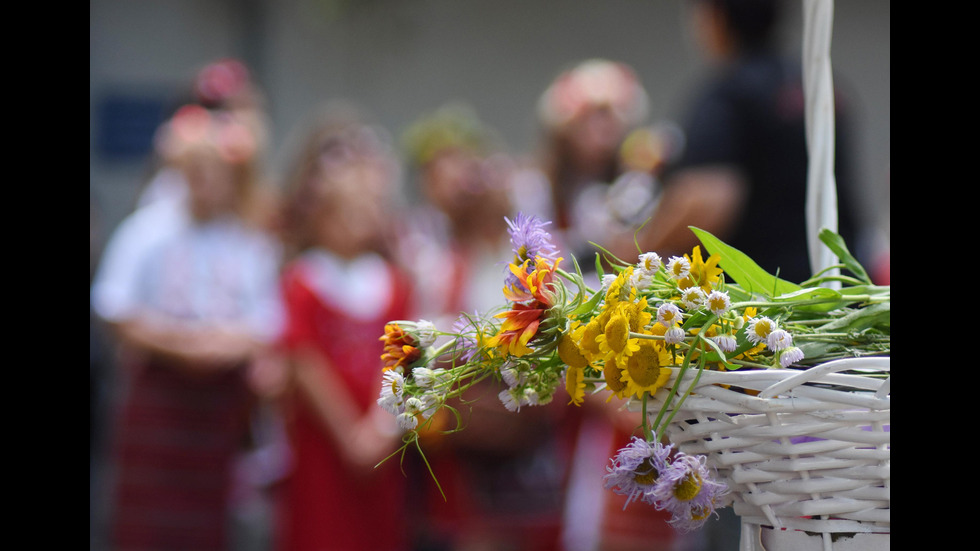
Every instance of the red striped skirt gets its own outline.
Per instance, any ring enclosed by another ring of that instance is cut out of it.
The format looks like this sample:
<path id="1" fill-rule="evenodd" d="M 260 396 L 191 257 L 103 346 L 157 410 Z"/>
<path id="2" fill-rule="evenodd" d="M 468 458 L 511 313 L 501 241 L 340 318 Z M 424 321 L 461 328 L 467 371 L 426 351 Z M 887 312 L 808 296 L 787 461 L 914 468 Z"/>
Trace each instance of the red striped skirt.
<path id="1" fill-rule="evenodd" d="M 113 514 L 113 540 L 118 550 L 220 550 L 227 548 L 228 500 L 230 490 L 232 461 L 244 442 L 250 396 L 240 368 L 204 379 L 193 379 L 165 366 L 150 365 L 134 371 L 130 387 L 121 408 L 115 442 L 117 482 Z"/>

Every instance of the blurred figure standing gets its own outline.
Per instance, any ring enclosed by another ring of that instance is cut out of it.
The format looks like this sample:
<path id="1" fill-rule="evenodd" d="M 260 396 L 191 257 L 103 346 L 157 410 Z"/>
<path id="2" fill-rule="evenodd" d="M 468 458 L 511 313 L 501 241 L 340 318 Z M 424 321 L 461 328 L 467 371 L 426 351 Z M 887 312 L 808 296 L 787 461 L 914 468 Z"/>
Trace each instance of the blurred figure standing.
<path id="1" fill-rule="evenodd" d="M 515 210 L 553 222 L 552 230 L 561 250 L 573 254 L 588 267 L 596 251 L 588 242 L 607 244 L 622 234 L 631 237 L 633 226 L 642 220 L 643 209 L 655 198 L 655 185 L 623 162 L 622 149 L 625 140 L 645 119 L 648 109 L 648 95 L 633 69 L 624 63 L 603 59 L 588 59 L 558 75 L 538 100 L 538 116 L 543 133 L 537 168 L 519 172 L 512 187 Z"/>
<path id="2" fill-rule="evenodd" d="M 563 487 L 567 458 L 562 451 L 558 420 L 565 407 L 558 402 L 514 413 L 492 396 L 501 392 L 490 379 L 471 389 L 469 396 L 488 398 L 459 404 L 463 431 L 441 436 L 437 429 L 452 429 L 455 422 L 446 410 L 440 412 L 448 417 L 423 435 L 423 451 L 447 497 L 444 501 L 417 454 L 405 460 L 414 469 L 413 500 L 419 499 L 415 526 L 417 551 L 449 550 L 464 551 L 494 550 L 541 551 L 557 550 Z M 425 202 L 406 217 L 402 259 L 416 273 L 419 315 L 448 330 L 466 314 L 486 314 L 504 304 L 503 286 L 513 254 L 506 217 L 512 215 L 508 189 L 515 163 L 504 154 L 495 133 L 464 103 L 451 103 L 419 118 L 403 135 L 404 145 L 417 171 L 419 187 Z"/>
<path id="3" fill-rule="evenodd" d="M 403 133 L 402 142 L 415 173 L 422 201 L 401 218 L 405 222 L 399 229 L 399 256 L 415 275 L 417 290 L 416 308 L 420 317 L 435 322 L 437 327 L 450 327 L 461 312 L 487 311 L 501 303 L 502 276 L 510 248 L 505 217 L 512 214 L 507 185 L 515 163 L 501 152 L 495 133 L 481 121 L 470 106 L 452 102 L 418 119 Z"/>
<path id="4" fill-rule="evenodd" d="M 808 158 L 801 65 L 798 59 L 784 59 L 776 48 L 782 5 L 781 0 L 692 0 L 689 6 L 694 37 L 712 71 L 690 102 L 684 127 L 685 149 L 680 159 L 668 166 L 664 177 L 665 189 L 651 222 L 646 227 L 640 245 L 665 257 L 689 252 L 698 241 L 687 226 L 694 225 L 708 231 L 750 256 L 764 269 L 792 282 L 802 282 L 811 276 L 806 244 L 805 209 Z M 846 98 L 838 93 L 835 98 L 835 171 L 838 190 L 839 232 L 855 252 L 858 232 Z"/>
<path id="5" fill-rule="evenodd" d="M 269 148 L 269 122 L 266 114 L 264 97 L 247 66 L 240 60 L 232 58 L 223 58 L 208 63 L 196 73 L 190 87 L 188 101 L 181 105 L 196 105 L 213 112 L 221 112 L 233 118 L 247 130 L 247 139 L 254 141 L 253 153 L 256 157 L 252 163 L 259 168 L 266 166 L 264 156 Z M 183 200 L 187 194 L 187 186 L 183 172 L 176 165 L 176 156 L 180 154 L 171 147 L 170 132 L 166 124 L 161 126 L 155 137 L 155 161 L 157 165 L 137 198 L 137 207 L 145 206 L 159 200 Z M 274 210 L 275 202 L 271 196 L 259 201 L 254 201 L 250 208 L 260 209 L 263 223 L 272 223 L 269 217 Z M 255 193 L 265 193 L 272 190 L 267 187 L 260 187 Z M 257 172 L 254 177 L 264 180 L 267 175 Z"/>
<path id="6" fill-rule="evenodd" d="M 672 128 L 665 126 L 640 127 L 648 111 L 648 96 L 632 68 L 620 62 L 602 59 L 589 59 L 560 74 L 538 100 L 538 117 L 544 130 L 540 167 L 520 171 L 513 180 L 512 196 L 517 210 L 554 222 L 549 228 L 562 255 L 574 254 L 595 288 L 594 256 L 597 251 L 589 242 L 599 243 L 615 255 L 635 260 L 634 230 L 649 213 L 658 195 L 657 171 L 678 146 Z M 680 541 L 667 523 L 669 514 L 647 507 L 624 507 L 625 498 L 603 488 L 602 476 L 611 457 L 626 444 L 641 422 L 639 414 L 621 411 L 601 397 L 588 398 L 581 407 L 564 406 L 561 432 L 568 434 L 561 541 L 564 551 L 617 551 L 671 549 Z"/>
<path id="7" fill-rule="evenodd" d="M 276 548 L 283 551 L 342 549 L 346 551 L 401 551 L 409 548 L 406 534 L 405 479 L 397 457 L 374 468 L 401 443 L 393 418 L 377 404 L 382 379 L 381 342 L 386 322 L 406 318 L 411 294 L 410 279 L 392 264 L 386 238 L 398 169 L 383 131 L 360 122 L 360 117 L 345 110 L 329 109 L 314 124 L 291 167 L 288 179 L 285 235 L 291 255 L 283 274 L 282 284 L 287 313 L 287 327 L 283 342 L 290 369 L 289 385 L 282 402 L 292 454 L 292 469 L 282 488 Z"/>
<path id="8" fill-rule="evenodd" d="M 111 327 L 120 344 L 123 392 L 113 442 L 116 483 L 112 515 L 112 544 L 115 549 L 177 549 L 218 550 L 227 549 L 232 462 L 246 438 L 249 412 L 256 396 L 249 386 L 249 370 L 266 362 L 268 347 L 281 330 L 282 312 L 276 284 L 280 257 L 279 246 L 249 218 L 257 194 L 258 142 L 247 127 L 227 112 L 189 105 L 180 109 L 166 125 L 165 139 L 187 188 L 185 196 L 140 207 L 120 224 L 108 241 L 92 286 L 92 309 Z"/>

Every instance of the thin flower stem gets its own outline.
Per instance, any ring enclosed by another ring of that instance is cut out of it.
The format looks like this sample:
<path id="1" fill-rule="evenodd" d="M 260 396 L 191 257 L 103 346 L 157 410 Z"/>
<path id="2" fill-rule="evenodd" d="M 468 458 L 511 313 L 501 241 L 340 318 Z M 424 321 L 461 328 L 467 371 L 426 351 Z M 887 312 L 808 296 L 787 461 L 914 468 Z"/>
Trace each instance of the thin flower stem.
<path id="1" fill-rule="evenodd" d="M 648 442 L 653 440 L 653 432 L 649 425 L 648 410 L 647 412 L 648 404 L 648 399 L 649 393 L 644 393 L 642 397 L 642 426 L 645 438 Z"/>
<path id="2" fill-rule="evenodd" d="M 742 309 L 748 307 L 766 307 L 770 306 L 786 308 L 788 309 L 799 306 L 818 304 L 833 302 L 839 302 L 844 298 L 853 303 L 860 302 L 867 302 L 881 297 L 866 295 L 845 295 L 838 297 L 820 297 L 816 298 L 791 301 L 745 301 L 731 304 L 731 309 Z"/>
<path id="3" fill-rule="evenodd" d="M 670 406 L 673 399 L 676 396 L 679 383 L 690 366 L 690 361 L 694 350 L 693 346 L 688 349 L 681 367 L 677 375 L 674 386 L 672 385 L 669 393 L 663 404 L 653 425 L 653 430 L 658 434 L 663 434 L 661 422 L 666 411 Z M 683 403 L 683 399 L 689 394 L 690 389 L 676 406 L 674 412 Z M 662 424 L 665 426 L 670 422 L 668 421 Z M 673 413 L 669 416 L 673 418 Z M 701 376 L 699 372 L 698 378 Z"/>

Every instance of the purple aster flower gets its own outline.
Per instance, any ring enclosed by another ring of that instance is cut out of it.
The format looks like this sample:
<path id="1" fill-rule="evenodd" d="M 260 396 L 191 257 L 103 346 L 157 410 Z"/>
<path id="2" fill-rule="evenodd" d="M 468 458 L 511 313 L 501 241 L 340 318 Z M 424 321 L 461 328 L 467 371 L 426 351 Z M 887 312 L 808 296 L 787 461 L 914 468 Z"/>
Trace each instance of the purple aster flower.
<path id="1" fill-rule="evenodd" d="M 518 260 L 516 264 L 528 259 L 533 259 L 538 256 L 554 261 L 559 253 L 551 241 L 551 236 L 544 228 L 552 222 L 544 221 L 533 215 L 528 216 L 519 211 L 514 222 L 504 217 L 509 227 L 508 231 L 515 255 Z"/>
<path id="2" fill-rule="evenodd" d="M 458 316 L 453 325 L 452 330 L 457 336 L 454 351 L 458 356 L 458 361 L 462 364 L 468 363 L 475 359 L 480 359 L 483 355 L 479 355 L 480 349 L 479 336 L 482 328 L 478 325 L 479 315 L 476 311 L 473 315 L 462 313 Z"/>
<path id="3" fill-rule="evenodd" d="M 607 473 L 604 477 L 604 487 L 620 495 L 627 495 L 627 500 L 624 506 L 637 499 L 653 504 L 652 490 L 658 482 L 661 476 L 669 467 L 668 460 L 672 446 L 665 446 L 658 441 L 652 443 L 642 438 L 634 437 L 630 443 L 624 448 L 619 450 L 616 456 L 611 459 L 612 465 L 607 467 Z"/>
<path id="4" fill-rule="evenodd" d="M 667 509 L 673 516 L 669 522 L 681 531 L 689 531 L 700 528 L 718 506 L 723 505 L 723 499 L 728 493 L 728 485 L 715 481 L 712 477 L 706 465 L 706 457 L 702 455 L 694 456 L 678 452 L 669 466 L 661 475 L 656 485 L 651 492 L 659 509 Z"/>

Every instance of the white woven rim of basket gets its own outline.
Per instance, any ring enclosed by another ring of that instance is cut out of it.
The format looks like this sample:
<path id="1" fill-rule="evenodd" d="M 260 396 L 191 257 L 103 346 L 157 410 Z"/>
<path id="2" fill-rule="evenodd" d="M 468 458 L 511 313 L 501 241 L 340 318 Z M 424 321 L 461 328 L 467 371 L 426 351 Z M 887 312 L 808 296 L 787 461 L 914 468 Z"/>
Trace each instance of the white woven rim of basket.
<path id="1" fill-rule="evenodd" d="M 705 371 L 665 431 L 665 435 L 681 452 L 704 455 L 731 489 L 734 511 L 746 524 L 829 533 L 890 533 L 890 357 L 833 360 L 806 370 L 783 369 L 732 371 Z M 669 393 L 661 388 L 648 406 L 648 415 L 655 416 Z M 678 390 L 678 396 L 688 389 L 698 372 L 693 369 L 685 373 Z M 679 368 L 674 368 L 671 384 L 675 383 Z M 740 388 L 759 392 L 756 396 L 744 393 Z M 639 409 L 634 401 L 630 409 Z"/>

